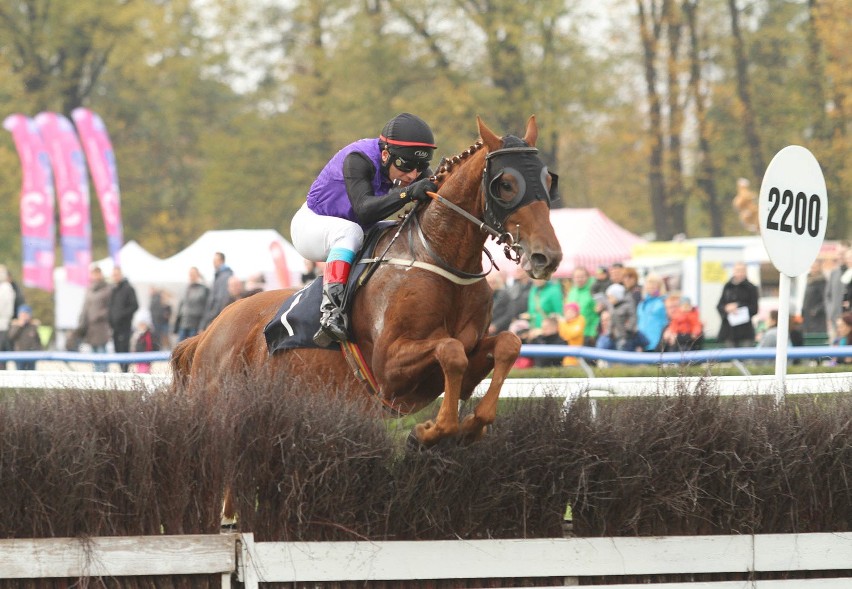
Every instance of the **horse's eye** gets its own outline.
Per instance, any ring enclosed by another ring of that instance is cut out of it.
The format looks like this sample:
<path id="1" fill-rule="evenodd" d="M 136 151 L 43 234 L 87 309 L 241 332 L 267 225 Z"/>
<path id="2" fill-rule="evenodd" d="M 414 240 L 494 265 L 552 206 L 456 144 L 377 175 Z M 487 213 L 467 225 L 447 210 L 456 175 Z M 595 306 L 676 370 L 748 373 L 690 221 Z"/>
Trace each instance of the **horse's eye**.
<path id="1" fill-rule="evenodd" d="M 502 200 L 508 202 L 512 201 L 519 193 L 519 183 L 517 177 L 511 173 L 504 173 L 501 177 L 498 186 L 499 190 L 498 197 Z"/>

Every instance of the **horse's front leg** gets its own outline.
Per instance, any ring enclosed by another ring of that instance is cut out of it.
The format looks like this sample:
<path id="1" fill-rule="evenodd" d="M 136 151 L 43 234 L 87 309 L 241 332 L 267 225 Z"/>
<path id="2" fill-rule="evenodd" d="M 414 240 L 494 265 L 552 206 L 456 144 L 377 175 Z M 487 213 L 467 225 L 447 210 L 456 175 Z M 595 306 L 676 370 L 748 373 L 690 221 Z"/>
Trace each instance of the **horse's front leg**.
<path id="1" fill-rule="evenodd" d="M 461 436 L 467 441 L 473 441 L 482 437 L 488 425 L 495 421 L 499 395 L 505 380 L 520 353 L 521 341 L 517 336 L 509 332 L 501 332 L 494 336 L 484 338 L 476 352 L 469 360 L 469 367 L 462 386 L 462 399 L 469 398 L 474 389 L 493 368 L 493 373 L 490 384 L 485 394 L 475 408 L 473 413 L 467 416 L 460 426 Z"/>
<path id="2" fill-rule="evenodd" d="M 411 387 L 411 380 L 421 373 L 436 361 L 440 366 L 444 376 L 444 397 L 435 420 L 430 420 L 416 425 L 413 432 L 418 441 L 425 446 L 432 446 L 443 438 L 456 435 L 459 430 L 459 416 L 458 409 L 463 379 L 468 367 L 468 360 L 463 344 L 458 340 L 450 337 L 432 341 L 397 342 L 394 347 L 393 360 L 386 364 L 383 371 L 387 379 L 386 383 L 392 391 Z"/>

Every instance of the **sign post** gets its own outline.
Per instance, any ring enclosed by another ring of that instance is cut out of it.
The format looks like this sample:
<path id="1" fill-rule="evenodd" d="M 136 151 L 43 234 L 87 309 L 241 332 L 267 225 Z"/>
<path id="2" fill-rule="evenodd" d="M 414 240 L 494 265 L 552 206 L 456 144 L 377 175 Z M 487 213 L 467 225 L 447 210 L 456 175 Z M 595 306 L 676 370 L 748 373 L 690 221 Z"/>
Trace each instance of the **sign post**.
<path id="1" fill-rule="evenodd" d="M 784 399 L 789 330 L 790 279 L 807 272 L 818 254 L 823 242 L 827 223 L 828 201 L 826 186 L 820 165 L 811 152 L 804 147 L 792 145 L 781 149 L 771 161 L 764 176 L 758 199 L 760 233 L 769 258 L 780 273 L 779 290 L 778 329 L 775 372 L 777 384 L 776 402 L 780 403 Z"/>

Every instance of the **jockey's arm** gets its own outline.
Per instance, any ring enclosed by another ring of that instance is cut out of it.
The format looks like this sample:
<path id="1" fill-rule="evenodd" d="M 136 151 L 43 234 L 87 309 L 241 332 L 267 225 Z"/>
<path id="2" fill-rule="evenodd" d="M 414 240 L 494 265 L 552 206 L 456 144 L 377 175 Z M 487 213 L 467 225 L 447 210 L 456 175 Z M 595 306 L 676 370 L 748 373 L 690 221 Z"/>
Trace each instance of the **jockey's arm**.
<path id="1" fill-rule="evenodd" d="M 352 152 L 346 156 L 343 166 L 343 173 L 346 190 L 354 212 L 360 224 L 364 226 L 368 226 L 384 219 L 396 212 L 410 200 L 399 197 L 406 188 L 401 186 L 391 189 L 388 194 L 378 196 L 373 193 L 372 180 L 376 172 L 374 165 L 366 156 L 358 152 Z"/>

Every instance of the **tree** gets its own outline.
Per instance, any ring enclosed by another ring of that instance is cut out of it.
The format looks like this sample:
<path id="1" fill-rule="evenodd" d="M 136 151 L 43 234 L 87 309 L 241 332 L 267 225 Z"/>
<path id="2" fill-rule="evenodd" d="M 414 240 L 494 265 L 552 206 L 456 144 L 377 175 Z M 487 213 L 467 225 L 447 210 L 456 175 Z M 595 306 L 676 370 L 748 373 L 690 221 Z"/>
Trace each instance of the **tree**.
<path id="1" fill-rule="evenodd" d="M 751 95 L 751 86 L 744 40 L 740 25 L 740 14 L 736 0 L 728 0 L 732 38 L 732 44 L 736 77 L 736 87 L 742 113 L 741 118 L 750 160 L 753 177 L 761 180 L 766 167 L 763 155 L 761 138 L 758 132 L 754 106 Z"/>

